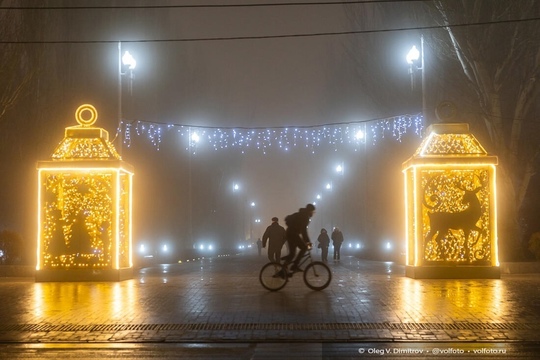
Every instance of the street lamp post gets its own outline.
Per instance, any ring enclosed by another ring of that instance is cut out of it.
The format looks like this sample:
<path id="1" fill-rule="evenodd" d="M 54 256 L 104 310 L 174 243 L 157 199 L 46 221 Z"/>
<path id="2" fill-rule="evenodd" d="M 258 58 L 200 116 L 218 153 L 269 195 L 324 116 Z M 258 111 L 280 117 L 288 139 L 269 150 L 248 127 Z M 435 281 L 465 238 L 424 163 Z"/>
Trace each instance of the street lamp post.
<path id="1" fill-rule="evenodd" d="M 341 177 L 341 190 L 340 190 L 342 194 L 341 199 L 342 197 L 340 210 L 341 212 L 341 216 L 340 218 L 341 222 L 340 226 L 343 231 L 344 227 L 344 223 L 345 213 L 344 215 L 345 201 L 346 197 L 345 190 L 344 167 L 344 163 L 342 162 L 336 166 L 336 171 Z"/>
<path id="2" fill-rule="evenodd" d="M 320 216 L 319 214 L 321 228 L 323 228 L 324 227 L 323 218 L 322 208 L 321 207 Z M 319 201 L 322 199 L 322 198 L 320 194 L 317 194 L 316 196 L 316 200 L 313 204 L 318 206 Z"/>
<path id="3" fill-rule="evenodd" d="M 411 88 L 414 89 L 415 88 L 414 73 L 417 71 L 421 71 L 421 80 L 422 102 L 422 114 L 425 122 L 427 115 L 426 111 L 425 82 L 425 74 L 424 51 L 424 38 L 421 34 L 421 41 L 420 52 L 414 45 L 411 49 L 406 56 L 406 60 L 409 65 L 409 73 L 411 77 Z M 420 66 L 417 65 L 420 58 Z"/>
<path id="4" fill-rule="evenodd" d="M 255 228 L 257 232 L 258 230 L 259 224 L 261 223 L 261 219 L 259 218 L 254 218 L 256 219 L 252 222 L 255 224 L 256 228 Z M 260 234 L 257 236 L 259 239 Z"/>
<path id="5" fill-rule="evenodd" d="M 119 144 L 118 148 L 121 154 L 123 138 L 122 137 L 122 130 L 121 125 L 123 116 L 122 107 L 122 77 L 128 75 L 129 75 L 129 85 L 128 89 L 131 96 L 132 92 L 133 72 L 136 66 L 136 62 L 132 55 L 127 51 L 122 55 L 122 43 L 118 41 L 118 104 L 119 138 Z M 124 71 L 122 70 L 127 69 Z"/>
<path id="6" fill-rule="evenodd" d="M 237 224 L 238 218 L 239 216 L 238 211 L 240 211 L 243 219 L 244 212 L 243 214 L 243 209 L 244 205 L 241 196 L 237 201 L 236 206 L 235 217 L 235 227 L 234 225 L 235 231 L 234 229 L 235 236 L 238 236 L 238 240 L 234 241 L 242 240 L 242 235 L 240 234 L 244 231 L 242 229 L 238 234 L 238 228 L 243 225 L 243 220 L 240 220 Z M 237 194 L 240 190 L 240 186 L 237 182 L 233 183 L 233 193 Z M 241 208 L 238 207 L 241 206 Z"/>
<path id="7" fill-rule="evenodd" d="M 334 226 L 334 222 L 333 207 L 331 207 L 329 206 L 331 212 L 330 219 L 330 223 L 332 229 Z M 330 182 L 326 184 L 325 189 L 329 192 L 331 192 L 333 187 L 331 182 Z M 328 203 L 329 205 L 331 200 L 328 200 Z M 330 195 L 329 198 L 330 199 Z"/>
<path id="8" fill-rule="evenodd" d="M 249 241 L 252 242 L 253 240 L 253 232 L 254 214 L 255 202 L 251 202 L 250 205 L 251 209 L 250 214 L 250 226 Z"/>
<path id="9" fill-rule="evenodd" d="M 191 126 L 189 127 L 188 162 L 188 191 L 189 213 L 189 235 L 188 233 L 190 246 L 191 248 L 194 244 L 193 237 L 193 213 L 192 208 L 193 204 L 192 185 L 192 157 L 193 149 L 199 141 L 199 137 L 197 132 L 192 132 Z"/>

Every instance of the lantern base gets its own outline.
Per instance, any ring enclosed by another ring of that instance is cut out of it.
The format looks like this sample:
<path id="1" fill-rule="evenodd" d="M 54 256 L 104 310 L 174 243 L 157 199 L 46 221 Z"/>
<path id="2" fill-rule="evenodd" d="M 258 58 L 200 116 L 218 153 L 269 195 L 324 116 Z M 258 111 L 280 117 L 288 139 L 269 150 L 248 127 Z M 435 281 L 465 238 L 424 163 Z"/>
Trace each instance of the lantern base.
<path id="1" fill-rule="evenodd" d="M 486 267 L 488 266 L 420 266 L 416 267 L 410 266 L 406 266 L 405 271 L 405 276 L 416 279 L 500 279 L 500 268 L 495 266 Z"/>
<path id="2" fill-rule="evenodd" d="M 121 269 L 107 269 L 97 270 L 81 269 L 59 270 L 51 270 L 47 269 L 35 271 L 35 282 L 78 282 L 101 281 L 122 281 L 134 278 L 133 277 L 133 268 L 123 268 Z"/>

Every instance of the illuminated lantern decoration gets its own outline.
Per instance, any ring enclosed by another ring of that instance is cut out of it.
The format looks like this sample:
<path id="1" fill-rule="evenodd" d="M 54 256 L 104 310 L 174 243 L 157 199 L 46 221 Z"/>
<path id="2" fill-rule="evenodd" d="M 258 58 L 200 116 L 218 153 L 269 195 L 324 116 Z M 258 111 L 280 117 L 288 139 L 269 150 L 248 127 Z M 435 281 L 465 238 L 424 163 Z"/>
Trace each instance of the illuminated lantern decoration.
<path id="1" fill-rule="evenodd" d="M 500 278 L 497 243 L 496 174 L 497 157 L 489 155 L 474 136 L 469 131 L 468 124 L 458 124 L 433 124 L 427 130 L 427 136 L 412 157 L 403 163 L 405 192 L 406 234 L 406 276 L 414 278 Z"/>
<path id="2" fill-rule="evenodd" d="M 132 278 L 132 185 L 133 167 L 122 160 L 109 139 L 109 133 L 103 129 L 93 126 L 97 118 L 97 111 L 92 105 L 81 105 L 74 114 L 79 125 L 66 128 L 64 138 L 54 151 L 51 161 L 38 161 L 38 231 L 36 281 L 83 281 L 94 280 L 117 281 Z"/>

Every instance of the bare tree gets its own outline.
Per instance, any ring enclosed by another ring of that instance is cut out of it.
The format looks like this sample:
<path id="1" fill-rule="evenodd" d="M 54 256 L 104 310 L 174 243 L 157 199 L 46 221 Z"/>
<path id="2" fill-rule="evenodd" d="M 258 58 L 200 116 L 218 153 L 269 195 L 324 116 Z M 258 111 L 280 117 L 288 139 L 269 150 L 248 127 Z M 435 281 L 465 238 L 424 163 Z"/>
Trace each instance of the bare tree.
<path id="1" fill-rule="evenodd" d="M 507 254 L 513 250 L 521 248 L 518 244 L 521 240 L 518 218 L 519 211 L 523 204 L 532 177 L 537 170 L 540 151 L 540 122 L 535 113 L 540 88 L 538 80 L 540 73 L 540 47 L 538 40 L 540 33 L 540 21 L 518 21 L 511 23 L 496 23 L 505 20 L 521 20 L 540 16 L 540 8 L 537 1 L 532 0 L 506 1 L 477 1 L 436 1 L 428 5 L 429 12 L 440 24 L 445 26 L 446 36 L 438 39 L 443 51 L 438 54 L 449 54 L 458 62 L 470 88 L 474 91 L 481 112 L 480 117 L 491 142 L 492 149 L 500 159 L 499 183 L 505 219 L 502 223 L 501 242 Z M 494 22 L 490 25 L 459 27 L 447 26 L 452 24 L 475 23 L 485 23 Z"/>
<path id="2" fill-rule="evenodd" d="M 31 81 L 35 76 L 37 72 L 36 68 L 31 66 L 30 56 L 24 47 L 7 43 L 0 46 L 0 78 L 2 85 L 0 88 L 0 125 L 4 122 L 6 112 L 13 107 L 29 88 Z M 0 38 L 6 42 L 19 40 L 29 32 L 24 26 L 25 13 L 0 11 Z M 6 5 L 12 2 L 4 1 L 0 1 L 0 5 Z"/>
<path id="3" fill-rule="evenodd" d="M 439 25 L 443 28 L 423 31 L 430 54 L 438 59 L 437 64 L 431 67 L 428 96 L 428 104 L 436 104 L 451 97 L 460 110 L 461 118 L 452 120 L 470 122 L 474 130 L 480 132 L 490 151 L 499 157 L 499 179 L 500 219 L 500 239 L 503 250 L 503 257 L 517 259 L 522 253 L 519 211 L 523 204 L 531 179 L 537 170 L 540 150 L 540 120 L 536 115 L 539 108 L 537 100 L 540 89 L 538 80 L 540 73 L 540 21 L 523 21 L 529 18 L 539 18 L 540 8 L 536 0 L 499 1 L 473 0 L 438 0 L 419 3 L 401 3 L 399 7 L 382 4 L 349 7 L 350 21 L 357 26 L 373 29 L 414 27 L 418 28 Z M 380 58 L 364 58 L 358 72 L 380 104 L 384 104 L 384 93 L 398 98 L 397 89 L 389 84 L 389 72 L 380 68 L 382 62 Z M 376 37 L 372 36 L 350 53 L 359 59 L 359 49 L 365 52 L 375 49 L 382 55 L 381 45 L 376 43 Z M 433 115 L 435 106 L 428 106 L 428 118 Z M 483 25 L 451 26 L 457 24 L 479 24 Z"/>

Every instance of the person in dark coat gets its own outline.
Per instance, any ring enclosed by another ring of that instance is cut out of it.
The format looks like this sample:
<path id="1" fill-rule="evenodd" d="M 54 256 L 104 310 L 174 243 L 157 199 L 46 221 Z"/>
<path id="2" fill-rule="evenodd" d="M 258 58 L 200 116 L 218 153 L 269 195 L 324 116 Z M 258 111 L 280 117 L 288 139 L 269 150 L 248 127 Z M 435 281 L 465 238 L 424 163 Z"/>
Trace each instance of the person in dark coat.
<path id="1" fill-rule="evenodd" d="M 327 262 L 328 252 L 328 248 L 330 243 L 330 239 L 328 235 L 327 231 L 324 227 L 323 229 L 322 227 L 320 235 L 318 237 L 318 242 L 319 242 L 318 246 L 321 250 L 321 259 L 323 262 Z"/>
<path id="2" fill-rule="evenodd" d="M 262 240 L 262 247 L 265 249 L 268 241 L 268 259 L 272 262 L 280 262 L 281 254 L 281 250 L 286 240 L 284 227 L 278 224 L 278 217 L 272 217 L 272 225 L 268 226 L 263 235 Z"/>
<path id="3" fill-rule="evenodd" d="M 261 251 L 262 243 L 260 238 L 259 237 L 257 241 L 256 244 L 257 242 L 258 255 L 261 256 Z"/>
<path id="4" fill-rule="evenodd" d="M 342 232 L 336 227 L 335 227 L 332 233 L 331 237 L 333 241 L 334 250 L 334 254 L 333 256 L 334 260 L 340 260 L 340 252 L 341 246 L 344 240 L 344 238 Z"/>
<path id="5" fill-rule="evenodd" d="M 315 211 L 315 206 L 311 204 L 307 204 L 305 208 L 301 208 L 298 212 L 287 216 L 285 220 L 287 225 L 286 234 L 287 242 L 289 246 L 289 254 L 284 258 L 286 266 L 292 262 L 293 264 L 290 270 L 294 272 L 303 271 L 299 266 L 299 262 L 310 247 L 311 243 L 307 230 L 311 218 Z M 300 249 L 297 256 L 295 258 L 296 252 L 296 248 Z"/>

